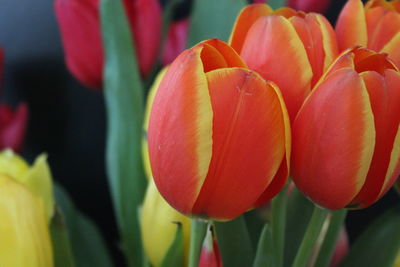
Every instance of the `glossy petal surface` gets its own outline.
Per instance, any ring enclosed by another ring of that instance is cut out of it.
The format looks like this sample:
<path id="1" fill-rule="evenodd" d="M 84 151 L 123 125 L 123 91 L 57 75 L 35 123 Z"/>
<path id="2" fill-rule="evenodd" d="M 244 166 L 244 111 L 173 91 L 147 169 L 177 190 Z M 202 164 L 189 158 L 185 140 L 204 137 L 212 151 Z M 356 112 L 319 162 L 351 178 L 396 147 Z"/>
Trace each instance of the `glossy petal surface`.
<path id="1" fill-rule="evenodd" d="M 293 179 L 299 189 L 319 205 L 332 209 L 342 208 L 348 204 L 359 191 L 364 183 L 372 157 L 375 141 L 375 137 L 373 117 L 368 95 L 364 83 L 355 71 L 350 69 L 343 69 L 335 72 L 330 75 L 314 90 L 301 109 L 294 123 L 293 134 L 292 167 Z"/>
<path id="2" fill-rule="evenodd" d="M 213 112 L 213 149 L 211 162 L 205 182 L 193 209 L 194 214 L 220 219 L 232 219 L 247 210 L 257 199 L 272 180 L 282 162 L 285 152 L 285 128 L 281 105 L 274 89 L 255 73 L 242 69 L 225 69 L 207 73 L 207 77 Z"/>
<path id="3" fill-rule="evenodd" d="M 247 35 L 241 54 L 250 69 L 254 70 L 260 74 L 264 79 L 272 81 L 278 85 L 281 90 L 286 103 L 291 120 L 293 120 L 303 101 L 309 93 L 311 89 L 312 70 L 304 46 L 295 29 L 288 20 L 281 16 L 270 16 L 263 17 L 256 21 L 250 29 Z"/>

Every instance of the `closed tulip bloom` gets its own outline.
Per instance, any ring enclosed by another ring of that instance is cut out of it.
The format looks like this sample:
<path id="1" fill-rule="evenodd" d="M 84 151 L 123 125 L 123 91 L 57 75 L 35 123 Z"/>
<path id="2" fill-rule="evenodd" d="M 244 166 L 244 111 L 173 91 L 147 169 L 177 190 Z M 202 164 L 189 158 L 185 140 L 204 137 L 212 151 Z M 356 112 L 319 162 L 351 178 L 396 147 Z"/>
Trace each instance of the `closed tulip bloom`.
<path id="1" fill-rule="evenodd" d="M 394 63 L 389 60 L 386 54 L 380 54 L 364 48 L 354 48 L 343 53 L 336 61 L 320 81 L 303 105 L 294 122 L 293 129 L 292 172 L 293 180 L 301 191 L 319 205 L 330 209 L 351 208 L 364 208 L 374 203 L 386 193 L 396 180 L 400 173 L 400 133 L 399 129 L 400 117 L 400 74 Z"/>
<path id="2" fill-rule="evenodd" d="M 65 53 L 66 64 L 71 73 L 82 83 L 88 87 L 98 89 L 102 87 L 102 83 L 103 63 L 104 59 L 100 28 L 99 11 L 99 0 L 55 0 L 55 6 L 56 16 L 58 21 Z M 139 68 L 141 72 L 142 76 L 147 76 L 156 60 L 160 43 L 161 27 L 161 8 L 157 0 L 123 0 L 128 20 L 130 24 L 133 38 L 135 45 Z"/>
<path id="3" fill-rule="evenodd" d="M 184 245 L 184 261 L 187 265 L 190 239 L 190 219 L 173 209 L 162 197 L 159 193 L 152 179 L 149 182 L 143 205 L 141 217 L 141 231 L 144 248 L 147 256 L 152 265 L 156 267 L 161 265 L 163 260 L 175 237 L 178 222 L 183 227 Z"/>
<path id="4" fill-rule="evenodd" d="M 0 105 L 0 149 L 10 148 L 16 151 L 21 151 L 24 141 L 28 119 L 28 109 L 26 104 L 22 103 L 14 110 L 6 105 Z"/>
<path id="5" fill-rule="evenodd" d="M 333 28 L 323 16 L 315 13 L 308 14 L 288 8 L 283 8 L 273 11 L 267 4 L 256 4 L 245 7 L 238 16 L 230 40 L 230 44 L 242 57 L 249 68 L 259 73 L 264 79 L 272 81 L 278 85 L 281 90 L 292 121 L 304 100 L 311 91 L 311 89 L 338 54 L 336 40 Z"/>
<path id="6" fill-rule="evenodd" d="M 216 39 L 212 39 L 201 43 L 183 52 L 171 65 L 166 72 L 155 97 L 150 116 L 148 138 L 151 167 L 155 182 L 161 194 L 171 206 L 184 214 L 222 220 L 233 219 L 249 209 L 272 198 L 284 185 L 287 179 L 289 165 L 288 160 L 290 148 L 290 131 L 286 109 L 278 88 L 272 83 L 266 81 L 256 73 L 247 69 L 241 59 L 232 48 L 223 42 Z"/>
<path id="7" fill-rule="evenodd" d="M 0 153 L 0 174 L 6 175 L 27 187 L 33 195 L 35 195 L 42 204 L 47 217 L 50 221 L 54 211 L 54 201 L 52 185 L 52 177 L 47 161 L 47 156 L 43 154 L 37 157 L 32 166 L 29 166 L 26 161 L 16 154 L 14 154 L 12 150 L 5 150 Z"/>
<path id="8" fill-rule="evenodd" d="M 211 228 L 209 227 L 208 227 L 200 255 L 198 267 L 221 267 L 223 266 L 222 259 L 220 255 L 219 247 L 217 241 Z"/>
<path id="9" fill-rule="evenodd" d="M 375 0 L 368 1 L 364 6 L 361 0 L 349 0 L 341 12 L 336 25 L 336 31 L 340 50 L 344 50 L 353 46 L 358 45 L 367 47 L 375 51 L 388 53 L 390 58 L 400 67 L 400 13 L 400 0 L 393 1 Z"/>
<path id="10" fill-rule="evenodd" d="M 0 174 L 0 212 L 1 216 L 0 225 L 0 266 L 9 267 L 53 267 L 52 249 L 48 227 L 46 213 L 41 201 L 33 194 L 30 191 L 27 187 L 4 174 Z"/>

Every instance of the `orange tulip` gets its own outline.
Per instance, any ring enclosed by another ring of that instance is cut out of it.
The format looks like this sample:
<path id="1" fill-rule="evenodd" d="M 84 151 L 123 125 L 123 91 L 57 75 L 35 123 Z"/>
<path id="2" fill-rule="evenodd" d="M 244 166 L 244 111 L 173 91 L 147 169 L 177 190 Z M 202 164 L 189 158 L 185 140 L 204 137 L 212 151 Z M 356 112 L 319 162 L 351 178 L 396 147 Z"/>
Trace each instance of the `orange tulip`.
<path id="1" fill-rule="evenodd" d="M 361 0 L 349 0 L 341 12 L 337 22 L 336 29 L 337 36 L 340 50 L 344 50 L 353 46 L 358 45 L 367 47 L 375 51 L 388 53 L 391 59 L 396 63 L 399 68 L 400 64 L 400 5 L 400 1 L 398 0 L 388 2 L 384 0 L 374 0 L 368 1 L 364 7 Z"/>
<path id="2" fill-rule="evenodd" d="M 333 28 L 321 14 L 298 12 L 289 8 L 283 8 L 273 11 L 267 4 L 255 4 L 248 6 L 242 10 L 237 19 L 230 40 L 230 44 L 242 57 L 250 69 L 258 72 L 263 78 L 275 82 L 281 89 L 292 121 L 304 100 L 311 91 L 313 86 L 338 54 L 336 40 Z"/>
<path id="3" fill-rule="evenodd" d="M 286 109 L 278 88 L 272 83 L 266 81 L 256 73 L 246 68 L 245 64 L 232 48 L 220 40 L 213 39 L 201 43 L 185 51 L 171 64 L 162 80 L 155 97 L 150 116 L 148 135 L 150 162 L 155 182 L 161 194 L 169 204 L 182 213 L 197 216 L 225 220 L 234 218 L 256 205 L 264 203 L 274 196 L 285 184 L 288 174 L 290 143 L 290 128 Z"/>
<path id="4" fill-rule="evenodd" d="M 377 53 L 367 49 L 356 47 L 343 53 L 323 76 L 303 105 L 296 118 L 293 126 L 292 175 L 294 181 L 300 190 L 318 204 L 329 209 L 338 209 L 346 207 L 363 208 L 373 204 L 387 192 L 400 174 L 400 89 L 400 74 L 394 63 L 389 60 L 386 54 Z"/>

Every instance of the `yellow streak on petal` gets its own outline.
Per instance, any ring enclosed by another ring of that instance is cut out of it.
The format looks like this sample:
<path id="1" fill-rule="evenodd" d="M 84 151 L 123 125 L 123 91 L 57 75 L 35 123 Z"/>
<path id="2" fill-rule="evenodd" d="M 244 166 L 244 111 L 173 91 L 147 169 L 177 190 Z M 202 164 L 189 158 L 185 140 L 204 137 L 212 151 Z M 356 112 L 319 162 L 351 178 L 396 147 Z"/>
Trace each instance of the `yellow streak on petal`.
<path id="1" fill-rule="evenodd" d="M 376 133 L 373 113 L 368 92 L 365 83 L 363 79 L 360 79 L 361 84 L 362 88 L 362 99 L 361 99 L 364 104 L 365 109 L 363 118 L 365 123 L 365 131 L 363 137 L 363 150 L 361 154 L 360 164 L 360 168 L 357 175 L 355 184 L 359 191 L 362 187 L 365 182 L 372 160 L 375 147 Z"/>
<path id="2" fill-rule="evenodd" d="M 144 132 L 142 136 L 142 155 L 145 173 L 147 179 L 152 179 L 153 175 L 152 174 L 149 156 L 147 135 L 150 116 L 152 105 L 159 86 L 168 68 L 168 66 L 166 66 L 158 73 L 148 93 L 144 120 L 143 129 Z"/>
<path id="3" fill-rule="evenodd" d="M 328 68 L 337 57 L 338 55 L 338 50 L 336 36 L 334 31 L 332 27 L 328 21 L 322 15 L 316 14 L 314 16 L 320 27 L 322 35 L 322 39 L 325 55 L 324 62 L 324 66 L 323 70 L 326 71 Z"/>
<path id="4" fill-rule="evenodd" d="M 397 167 L 400 163 L 400 127 L 399 125 L 398 129 L 393 145 L 393 147 L 390 158 L 390 161 L 383 185 L 380 194 L 380 196 L 386 191 L 388 183 L 390 182 L 394 172 Z"/>

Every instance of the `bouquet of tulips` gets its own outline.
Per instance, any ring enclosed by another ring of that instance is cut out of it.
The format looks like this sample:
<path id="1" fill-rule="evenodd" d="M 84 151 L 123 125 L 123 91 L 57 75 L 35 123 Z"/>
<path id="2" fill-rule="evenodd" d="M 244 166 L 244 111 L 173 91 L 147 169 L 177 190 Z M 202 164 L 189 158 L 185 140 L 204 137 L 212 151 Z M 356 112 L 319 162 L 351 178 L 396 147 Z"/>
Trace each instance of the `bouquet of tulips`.
<path id="1" fill-rule="evenodd" d="M 400 203 L 387 209 L 354 240 L 349 242 L 344 222 L 348 212 L 369 207 L 378 201 L 392 188 L 400 186 L 400 1 L 370 0 L 364 3 L 360 0 L 347 0 L 334 26 L 321 14 L 328 9 L 329 1 L 255 1 L 251 5 L 243 0 L 194 0 L 190 18 L 172 22 L 172 14 L 179 0 L 168 0 L 162 10 L 158 0 L 55 0 L 55 9 L 64 46 L 66 63 L 71 73 L 88 88 L 102 89 L 106 103 L 107 121 L 106 164 L 110 189 L 120 235 L 120 246 L 127 266 L 198 267 L 280 267 L 287 266 L 400 267 Z M 61 188 L 53 185 L 51 172 L 45 155 L 40 155 L 31 166 L 8 148 L 0 153 L 0 267 L 58 267 L 115 266 L 99 231 L 91 220 L 78 211 Z M 20 145 L 27 116 L 26 109 L 13 132 Z M 7 141 L 3 147 L 15 148 Z"/>

